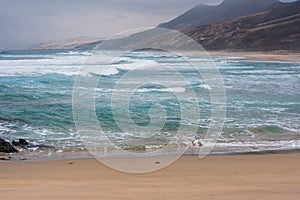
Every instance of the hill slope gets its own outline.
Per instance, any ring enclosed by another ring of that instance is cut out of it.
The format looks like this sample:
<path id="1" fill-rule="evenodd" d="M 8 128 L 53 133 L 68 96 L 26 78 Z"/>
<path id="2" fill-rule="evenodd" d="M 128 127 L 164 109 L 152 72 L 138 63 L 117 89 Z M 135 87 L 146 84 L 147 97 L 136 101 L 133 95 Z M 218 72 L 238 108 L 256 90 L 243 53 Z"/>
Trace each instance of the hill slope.
<path id="1" fill-rule="evenodd" d="M 206 50 L 225 50 L 248 51 L 274 51 L 278 50 L 295 51 L 300 51 L 300 1 L 292 3 L 281 3 L 276 0 L 225 0 L 220 6 L 199 6 L 195 8 L 165 25 L 172 26 L 184 33 L 191 37 L 203 46 Z M 84 41 L 72 41 L 56 44 L 45 44 L 36 46 L 36 49 L 66 49 L 91 50 L 103 41 L 97 40 Z M 175 38 L 169 38 L 164 40 L 152 41 L 149 43 L 156 43 L 162 46 L 171 46 L 175 48 L 178 43 Z M 133 34 L 130 38 L 138 43 L 143 44 L 147 44 L 147 34 L 151 32 Z M 207 16 L 203 18 L 196 18 L 193 16 L 203 16 L 207 12 Z M 126 38 L 124 38 L 124 46 L 126 46 Z M 200 8 L 203 12 L 197 13 Z M 197 24 L 202 24 L 205 23 L 205 25 L 198 26 Z M 241 16 L 244 13 L 248 13 L 252 13 Z M 178 20 L 182 20 L 182 23 L 178 23 Z M 218 21 L 211 24 L 210 21 Z M 114 40 L 108 43 L 113 44 Z M 261 10 L 256 13 L 255 10 Z M 237 15 L 239 17 L 232 17 Z"/>
<path id="2" fill-rule="evenodd" d="M 217 6 L 213 6 L 199 5 L 193 8 L 182 15 L 166 23 L 160 24 L 159 27 L 167 28 L 175 30 L 185 30 L 197 27 L 202 25 L 206 25 L 242 16 L 253 14 L 264 10 L 273 4 L 279 2 L 276 0 L 224 0 L 221 4 Z"/>
<path id="3" fill-rule="evenodd" d="M 46 43 L 40 43 L 29 48 L 32 50 L 68 50 L 77 49 L 78 47 L 82 47 L 80 48 L 85 49 L 85 45 L 89 44 L 88 45 L 87 50 L 90 46 L 90 44 L 95 44 L 94 46 L 102 42 L 101 38 L 95 38 L 83 37 L 79 37 L 77 38 L 71 39 L 63 41 L 50 42 Z"/>
<path id="4" fill-rule="evenodd" d="M 286 50 L 292 50 L 296 51 L 300 50 L 300 1 L 292 3 L 277 3 L 273 5 L 265 11 L 250 15 L 209 25 L 204 25 L 187 32 L 185 33 L 209 50 L 216 50 L 231 49 L 251 51 L 263 51 Z"/>

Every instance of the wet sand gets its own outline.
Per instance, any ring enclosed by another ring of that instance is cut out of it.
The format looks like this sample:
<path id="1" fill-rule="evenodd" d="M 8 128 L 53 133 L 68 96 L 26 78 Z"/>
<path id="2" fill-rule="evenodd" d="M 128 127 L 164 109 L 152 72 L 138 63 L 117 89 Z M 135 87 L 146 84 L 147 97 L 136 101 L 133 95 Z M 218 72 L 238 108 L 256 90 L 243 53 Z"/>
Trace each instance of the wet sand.
<path id="1" fill-rule="evenodd" d="M 172 200 L 181 199 L 231 199 L 273 199 L 284 199 L 293 200 L 300 199 L 300 153 L 287 153 L 285 154 L 236 155 L 210 156 L 200 160 L 195 156 L 184 156 L 171 166 L 153 173 L 141 174 L 131 174 L 121 173 L 104 166 L 94 159 L 65 160 L 55 161 L 0 161 L 0 199 L 20 200 L 39 199 L 44 200 L 57 199 L 68 200 L 87 199 L 85 200 L 102 199 L 128 199 L 132 200 L 151 199 L 168 199 Z"/>

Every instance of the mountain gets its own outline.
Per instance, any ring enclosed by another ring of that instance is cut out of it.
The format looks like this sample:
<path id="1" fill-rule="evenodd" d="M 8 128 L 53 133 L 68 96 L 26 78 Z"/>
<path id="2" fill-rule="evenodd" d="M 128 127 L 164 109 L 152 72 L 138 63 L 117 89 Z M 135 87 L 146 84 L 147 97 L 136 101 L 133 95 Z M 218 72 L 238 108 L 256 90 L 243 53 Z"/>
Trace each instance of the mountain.
<path id="1" fill-rule="evenodd" d="M 279 3 L 274 4 L 264 11 L 249 15 L 208 25 L 205 25 L 198 27 L 185 33 L 201 44 L 206 50 L 223 50 L 225 49 L 249 51 L 268 51 L 285 50 L 300 51 L 300 1 L 290 3 Z"/>
<path id="2" fill-rule="evenodd" d="M 41 50 L 45 49 L 50 50 L 68 50 L 77 49 L 78 46 L 84 48 L 86 44 L 89 44 L 95 43 L 95 45 L 101 43 L 101 38 L 93 38 L 82 36 L 80 37 L 79 37 L 63 41 L 57 41 L 45 43 L 41 43 L 33 46 L 29 49 L 34 50 Z M 91 45 L 87 45 L 89 46 Z"/>
<path id="3" fill-rule="evenodd" d="M 267 8 L 274 4 L 278 2 L 277 0 L 224 0 L 220 5 L 216 6 L 198 5 L 180 16 L 166 23 L 160 24 L 159 27 L 161 27 L 176 30 L 183 30 L 185 31 L 189 29 L 197 27 L 202 25 L 206 25 L 219 22 L 226 20 L 232 19 L 238 17 L 252 14 L 263 11 Z"/>
<path id="4" fill-rule="evenodd" d="M 292 51 L 300 51 L 300 1 L 289 3 L 282 3 L 276 0 L 226 0 L 218 6 L 197 6 L 191 10 L 168 23 L 162 24 L 159 27 L 166 27 L 176 29 L 189 36 L 199 43 L 207 50 L 255 51 L 275 51 L 279 50 Z M 161 32 L 157 29 L 134 34 L 126 38 L 120 39 L 115 39 L 104 43 L 106 48 L 110 49 L 119 44 L 123 44 L 123 48 L 134 45 L 128 41 L 133 41 L 135 46 L 163 46 L 175 48 L 183 45 L 183 41 L 175 37 L 173 38 L 160 37 Z M 42 44 L 35 46 L 35 49 L 62 49 L 91 50 L 99 44 L 103 44 L 101 39 L 85 40 L 77 40 L 79 39 L 65 42 Z M 184 44 L 187 48 L 191 50 L 189 44 Z M 157 35 L 158 37 L 154 39 L 152 35 Z"/>

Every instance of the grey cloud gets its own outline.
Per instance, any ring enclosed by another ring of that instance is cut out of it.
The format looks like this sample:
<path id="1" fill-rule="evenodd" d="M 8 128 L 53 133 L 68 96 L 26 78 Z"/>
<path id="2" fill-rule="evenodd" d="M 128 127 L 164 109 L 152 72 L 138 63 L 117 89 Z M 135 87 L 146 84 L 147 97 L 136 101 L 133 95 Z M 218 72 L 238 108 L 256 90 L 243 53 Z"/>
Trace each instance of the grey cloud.
<path id="1" fill-rule="evenodd" d="M 0 49 L 11 48 L 23 48 L 35 43 L 47 41 L 61 40 L 84 35 L 97 37 L 111 35 L 128 29 L 146 26 L 155 26 L 159 23 L 165 21 L 178 15 L 193 6 L 202 2 L 217 2 L 221 0 L 126 0 L 13 0 L 5 1 L 0 1 Z"/>

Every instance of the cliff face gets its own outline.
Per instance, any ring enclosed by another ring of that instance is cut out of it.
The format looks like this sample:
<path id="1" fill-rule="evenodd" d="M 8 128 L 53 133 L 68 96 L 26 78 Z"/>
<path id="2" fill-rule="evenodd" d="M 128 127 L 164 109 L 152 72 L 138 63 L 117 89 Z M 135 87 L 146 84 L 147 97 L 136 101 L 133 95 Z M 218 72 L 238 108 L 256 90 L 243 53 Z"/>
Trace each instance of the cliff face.
<path id="1" fill-rule="evenodd" d="M 193 8 L 182 15 L 166 23 L 160 24 L 159 27 L 167 28 L 175 30 L 185 31 L 199 26 L 206 25 L 219 22 L 226 20 L 232 19 L 238 17 L 252 14 L 263 11 L 267 8 L 273 4 L 279 2 L 276 0 L 225 0 L 218 6 L 211 6 L 199 5 Z"/>
<path id="2" fill-rule="evenodd" d="M 229 20 L 214 24 L 201 26 L 185 33 L 201 44 L 205 48 L 208 50 L 222 50 L 226 49 L 252 51 L 264 51 L 285 50 L 300 51 L 300 1 L 287 4 L 277 3 L 273 5 L 266 10 L 258 13 Z"/>

